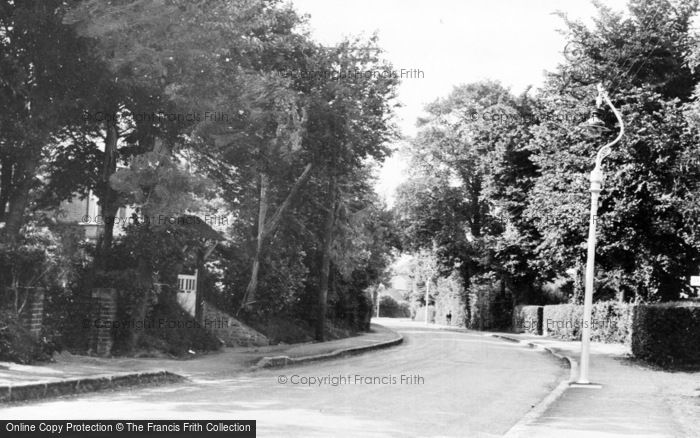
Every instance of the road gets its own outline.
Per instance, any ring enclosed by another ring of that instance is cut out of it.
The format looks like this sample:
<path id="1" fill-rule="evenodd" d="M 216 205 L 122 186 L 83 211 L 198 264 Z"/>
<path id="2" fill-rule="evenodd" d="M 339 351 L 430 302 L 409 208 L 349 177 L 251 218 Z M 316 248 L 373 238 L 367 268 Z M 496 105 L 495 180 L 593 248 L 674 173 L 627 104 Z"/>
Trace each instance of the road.
<path id="1" fill-rule="evenodd" d="M 353 357 L 274 370 L 267 370 L 240 374 L 225 370 L 180 384 L 95 394 L 8 407 L 0 410 L 1 419 L 255 419 L 259 437 L 392 437 L 408 436 L 429 437 L 482 437 L 501 436 L 534 405 L 544 398 L 567 372 L 561 363 L 545 353 L 477 333 L 449 332 L 426 327 L 421 323 L 383 319 L 379 322 L 402 333 L 406 339 L 401 346 Z"/>

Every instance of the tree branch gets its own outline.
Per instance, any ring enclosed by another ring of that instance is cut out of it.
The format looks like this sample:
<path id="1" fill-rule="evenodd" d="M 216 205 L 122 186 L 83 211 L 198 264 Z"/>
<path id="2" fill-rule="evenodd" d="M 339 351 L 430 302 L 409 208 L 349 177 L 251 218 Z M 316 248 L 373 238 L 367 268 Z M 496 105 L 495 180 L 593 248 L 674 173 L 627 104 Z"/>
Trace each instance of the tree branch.
<path id="1" fill-rule="evenodd" d="M 274 215 L 266 222 L 263 231 L 263 239 L 273 231 L 275 230 L 279 223 L 283 214 L 288 208 L 301 187 L 306 183 L 310 176 L 313 165 L 312 163 L 308 163 L 303 172 L 296 181 L 294 185 L 286 198 L 278 208 Z"/>

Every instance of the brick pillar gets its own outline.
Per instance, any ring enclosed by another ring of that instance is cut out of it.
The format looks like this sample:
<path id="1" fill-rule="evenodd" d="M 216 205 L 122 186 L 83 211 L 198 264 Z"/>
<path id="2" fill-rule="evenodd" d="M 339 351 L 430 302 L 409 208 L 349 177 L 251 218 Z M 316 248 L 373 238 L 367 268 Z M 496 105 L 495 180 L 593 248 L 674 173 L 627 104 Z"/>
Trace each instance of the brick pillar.
<path id="1" fill-rule="evenodd" d="M 22 323 L 27 330 L 36 338 L 39 338 L 41 332 L 43 319 L 44 307 L 44 302 L 45 292 L 44 288 L 36 287 L 38 288 L 27 288 L 27 300 L 25 306 L 22 311 L 21 318 Z"/>
<path id="2" fill-rule="evenodd" d="M 92 297 L 95 319 L 92 325 L 92 332 L 90 338 L 89 352 L 100 356 L 109 356 L 113 345 L 112 328 L 117 312 L 117 293 L 116 289 L 110 288 L 97 288 L 92 290 Z"/>

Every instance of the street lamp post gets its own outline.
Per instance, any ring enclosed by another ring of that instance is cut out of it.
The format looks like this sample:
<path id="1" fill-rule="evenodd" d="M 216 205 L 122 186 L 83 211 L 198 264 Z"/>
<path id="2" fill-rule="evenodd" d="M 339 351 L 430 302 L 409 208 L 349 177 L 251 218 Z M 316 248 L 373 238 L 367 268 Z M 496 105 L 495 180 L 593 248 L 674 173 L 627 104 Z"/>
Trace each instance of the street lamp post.
<path id="1" fill-rule="evenodd" d="M 426 281 L 425 302 L 425 325 L 429 325 L 429 306 L 428 308 L 429 303 L 430 283 L 430 279 L 429 277 Z"/>
<path id="2" fill-rule="evenodd" d="M 610 154 L 612 146 L 618 143 L 624 134 L 624 126 L 620 113 L 613 105 L 603 87 L 599 83 L 598 90 L 597 106 L 600 107 L 604 101 L 611 109 L 615 115 L 620 126 L 619 135 L 611 142 L 602 147 L 597 154 L 594 168 L 590 175 L 591 208 L 590 212 L 585 289 L 580 367 L 580 373 L 577 384 L 590 384 L 589 375 L 590 345 L 590 338 L 595 262 L 596 228 L 598 203 L 604 180 L 604 175 L 602 171 L 602 160 Z"/>

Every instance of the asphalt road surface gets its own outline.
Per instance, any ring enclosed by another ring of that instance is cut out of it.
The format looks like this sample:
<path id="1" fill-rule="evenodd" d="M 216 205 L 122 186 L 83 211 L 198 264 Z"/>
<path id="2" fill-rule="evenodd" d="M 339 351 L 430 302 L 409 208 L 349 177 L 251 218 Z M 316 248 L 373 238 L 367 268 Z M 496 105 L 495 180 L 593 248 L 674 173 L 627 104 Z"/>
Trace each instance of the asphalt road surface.
<path id="1" fill-rule="evenodd" d="M 549 355 L 520 345 L 474 333 L 449 332 L 426 327 L 421 323 L 383 318 L 378 322 L 402 333 L 405 339 L 402 345 L 353 357 L 299 366 L 240 374 L 225 370 L 181 384 L 102 393 L 13 406 L 0 410 L 1 419 L 220 419 L 257 420 L 257 437 L 480 437 L 501 436 L 530 409 L 547 395 L 567 372 L 561 363 Z"/>

